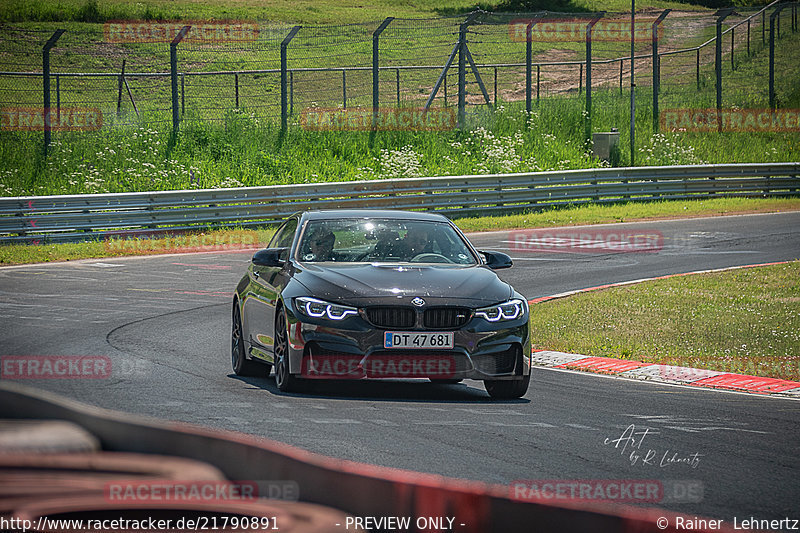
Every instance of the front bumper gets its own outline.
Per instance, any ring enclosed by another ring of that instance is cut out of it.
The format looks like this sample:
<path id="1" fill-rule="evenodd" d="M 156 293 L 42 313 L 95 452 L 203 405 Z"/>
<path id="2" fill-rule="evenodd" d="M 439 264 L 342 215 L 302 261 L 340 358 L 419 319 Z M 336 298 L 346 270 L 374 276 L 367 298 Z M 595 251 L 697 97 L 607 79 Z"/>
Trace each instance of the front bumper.
<path id="1" fill-rule="evenodd" d="M 500 323 L 492 323 L 475 316 L 461 328 L 451 330 L 454 334 L 454 347 L 450 349 L 388 349 L 384 347 L 384 335 L 387 330 L 373 326 L 361 316 L 353 316 L 341 321 L 318 320 L 303 316 L 287 305 L 287 321 L 289 345 L 289 366 L 291 374 L 309 378 L 338 379 L 425 377 L 443 379 L 514 380 L 530 374 L 530 359 L 531 351 L 528 313 L 516 320 Z M 417 328 L 402 330 L 417 332 L 442 332 Z"/>

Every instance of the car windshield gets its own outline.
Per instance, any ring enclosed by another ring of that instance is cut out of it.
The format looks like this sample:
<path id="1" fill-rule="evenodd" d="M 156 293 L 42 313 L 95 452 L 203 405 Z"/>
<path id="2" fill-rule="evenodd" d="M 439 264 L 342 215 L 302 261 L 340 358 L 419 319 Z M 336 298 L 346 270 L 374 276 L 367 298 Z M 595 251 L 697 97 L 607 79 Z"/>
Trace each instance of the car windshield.
<path id="1" fill-rule="evenodd" d="M 466 242 L 450 224 L 444 222 L 386 219 L 333 219 L 329 220 L 311 220 L 305 226 L 298 251 L 298 259 L 304 262 L 340 262 L 345 263 L 368 262 L 386 262 L 437 263 L 465 265 L 475 265 L 477 261 Z"/>

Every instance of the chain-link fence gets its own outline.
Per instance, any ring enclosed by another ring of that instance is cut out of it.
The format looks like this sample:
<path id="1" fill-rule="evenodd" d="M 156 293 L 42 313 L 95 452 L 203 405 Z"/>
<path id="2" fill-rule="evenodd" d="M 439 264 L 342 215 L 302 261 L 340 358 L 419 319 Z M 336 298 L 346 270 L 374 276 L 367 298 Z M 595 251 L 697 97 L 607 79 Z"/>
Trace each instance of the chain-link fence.
<path id="1" fill-rule="evenodd" d="M 222 121 L 231 114 L 244 113 L 255 120 L 271 124 L 302 123 L 302 114 L 318 109 L 451 108 L 461 128 L 485 123 L 495 106 L 523 101 L 528 112 L 560 101 L 557 97 L 582 99 L 587 138 L 598 101 L 626 98 L 635 82 L 637 104 L 651 114 L 657 129 L 659 107 L 781 107 L 794 87 L 774 82 L 774 73 L 789 71 L 797 62 L 798 50 L 787 37 L 798 29 L 798 4 L 774 3 L 760 10 L 680 11 L 649 11 L 636 13 L 632 51 L 630 13 L 491 13 L 477 11 L 467 15 L 426 19 L 392 19 L 352 25 L 298 26 L 244 22 L 222 23 L 189 22 L 170 24 L 151 22 L 80 25 L 58 35 L 42 27 L 0 26 L 0 97 L 4 129 L 37 130 L 34 123 L 44 117 L 44 135 L 81 126 L 80 110 L 96 109 L 103 129 L 130 125 L 179 128 L 182 120 Z"/>

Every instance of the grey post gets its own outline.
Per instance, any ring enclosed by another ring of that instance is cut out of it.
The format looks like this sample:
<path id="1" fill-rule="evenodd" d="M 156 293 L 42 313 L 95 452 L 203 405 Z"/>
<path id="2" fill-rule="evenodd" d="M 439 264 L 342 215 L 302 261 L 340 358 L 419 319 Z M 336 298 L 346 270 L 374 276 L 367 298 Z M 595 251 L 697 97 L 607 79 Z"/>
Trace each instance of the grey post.
<path id="1" fill-rule="evenodd" d="M 585 101 L 587 115 L 585 121 L 585 137 L 587 140 L 591 139 L 592 119 L 592 103 L 591 99 L 592 95 L 592 36 L 593 26 L 604 16 L 605 12 L 600 12 L 587 24 L 586 29 L 586 103 Z"/>
<path id="2" fill-rule="evenodd" d="M 178 82 L 177 59 L 177 47 L 189 31 L 192 26 L 183 26 L 170 45 L 170 60 L 171 78 L 173 133 L 177 133 L 179 129 L 180 119 Z"/>
<path id="3" fill-rule="evenodd" d="M 61 36 L 67 30 L 63 29 L 57 29 L 54 33 L 48 40 L 43 48 L 43 96 L 44 130 L 44 153 L 46 156 L 51 140 L 51 112 L 50 108 L 51 104 L 50 83 L 50 51 Z"/>
<path id="4" fill-rule="evenodd" d="M 531 98 L 532 52 L 532 27 L 536 22 L 532 20 L 526 25 L 526 110 L 529 114 L 532 109 Z"/>
<path id="5" fill-rule="evenodd" d="M 378 27 L 373 33 L 372 66 L 372 105 L 373 109 L 372 120 L 372 125 L 373 131 L 377 126 L 377 121 L 380 103 L 379 102 L 380 95 L 379 92 L 379 36 L 394 19 L 394 17 L 387 17 Z M 398 105 L 399 103 L 399 88 L 398 90 Z"/>
<path id="6" fill-rule="evenodd" d="M 126 61 L 127 60 L 123 59 L 121 73 L 118 79 L 118 88 L 117 111 L 117 117 L 121 116 L 121 109 L 122 93 L 124 81 L 125 69 Z"/>
<path id="7" fill-rule="evenodd" d="M 281 122 L 282 130 L 286 130 L 288 122 L 288 107 L 287 74 L 287 48 L 290 42 L 301 28 L 302 26 L 298 25 L 293 27 L 285 38 L 281 43 Z"/>
<path id="8" fill-rule="evenodd" d="M 771 14 L 770 21 L 769 50 L 769 105 L 771 109 L 776 108 L 776 96 L 774 80 L 774 61 L 775 49 L 776 17 L 779 21 L 779 15 L 782 9 L 790 4 L 776 5 L 775 11 Z"/>
<path id="9" fill-rule="evenodd" d="M 717 16 L 716 25 L 715 54 L 716 93 L 716 107 L 718 114 L 721 110 L 722 106 L 722 24 L 725 19 L 733 13 L 733 8 L 720 9 L 714 14 Z M 721 122 L 717 120 L 720 130 L 722 126 Z"/>
<path id="10" fill-rule="evenodd" d="M 630 163 L 631 167 L 635 166 L 635 0 L 631 0 L 631 28 L 630 51 L 630 112 L 630 155 L 631 159 Z"/>
<path id="11" fill-rule="evenodd" d="M 663 11 L 653 24 L 652 27 L 653 65 L 653 131 L 659 132 L 659 103 L 660 81 L 660 57 L 658 53 L 658 29 L 660 24 L 672 10 L 668 9 Z"/>
<path id="12" fill-rule="evenodd" d="M 473 11 L 460 26 L 459 32 L 458 53 L 458 128 L 465 128 L 466 85 L 466 50 L 467 44 L 466 37 L 467 31 L 469 26 L 479 14 L 479 11 Z"/>

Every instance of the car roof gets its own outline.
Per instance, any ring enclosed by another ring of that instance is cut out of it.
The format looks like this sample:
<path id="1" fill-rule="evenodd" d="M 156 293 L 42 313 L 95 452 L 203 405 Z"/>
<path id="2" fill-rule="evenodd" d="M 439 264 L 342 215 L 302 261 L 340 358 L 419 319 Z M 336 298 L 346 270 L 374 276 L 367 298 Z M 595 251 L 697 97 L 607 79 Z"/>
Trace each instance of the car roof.
<path id="1" fill-rule="evenodd" d="M 306 220 L 358 218 L 376 218 L 426 221 L 447 222 L 450 220 L 440 214 L 425 212 L 416 212 L 397 210 L 355 209 L 334 209 L 328 210 L 307 211 L 302 213 L 302 218 Z"/>

